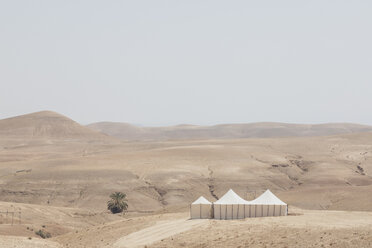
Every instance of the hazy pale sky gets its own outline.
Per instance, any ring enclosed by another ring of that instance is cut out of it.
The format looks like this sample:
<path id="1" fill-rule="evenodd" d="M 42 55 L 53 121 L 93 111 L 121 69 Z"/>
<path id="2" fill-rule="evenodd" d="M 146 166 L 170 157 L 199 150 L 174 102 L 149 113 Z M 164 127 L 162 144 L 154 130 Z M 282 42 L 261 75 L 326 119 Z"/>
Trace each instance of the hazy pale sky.
<path id="1" fill-rule="evenodd" d="M 345 0 L 285 1 L 220 1 L 216 0 L 154 1 L 103 1 L 87 0 L 33 1 L 0 0 L 0 118 L 8 117 L 43 110 L 52 110 L 63 114 L 83 124 L 99 121 L 117 121 L 148 125 L 168 125 L 184 123 L 205 124 L 270 121 L 304 123 L 341 122 L 372 123 L 372 1 Z"/>

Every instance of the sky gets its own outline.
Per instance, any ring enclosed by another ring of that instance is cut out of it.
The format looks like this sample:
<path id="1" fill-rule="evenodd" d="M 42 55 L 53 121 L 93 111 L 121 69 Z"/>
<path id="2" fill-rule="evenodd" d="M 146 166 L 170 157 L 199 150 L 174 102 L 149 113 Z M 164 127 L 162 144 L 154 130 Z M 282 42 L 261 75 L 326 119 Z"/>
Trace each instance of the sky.
<path id="1" fill-rule="evenodd" d="M 101 121 L 126 122 L 148 126 L 187 124 L 211 125 L 223 123 L 272 122 L 307 123 L 350 122 L 372 125 L 372 1 L 318 0 L 306 1 L 294 0 L 230 1 L 210 0 L 164 1 L 160 0 L 112 1 L 87 0 L 41 1 L 0 0 L 0 119 L 43 110 L 52 110 L 67 116 L 83 124 Z"/>

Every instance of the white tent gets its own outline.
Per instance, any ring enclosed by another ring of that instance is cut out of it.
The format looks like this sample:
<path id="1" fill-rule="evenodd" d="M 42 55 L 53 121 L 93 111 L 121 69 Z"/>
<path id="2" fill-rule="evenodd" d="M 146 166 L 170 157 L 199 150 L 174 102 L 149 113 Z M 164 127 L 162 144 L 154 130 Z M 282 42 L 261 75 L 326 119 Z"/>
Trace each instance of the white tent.
<path id="1" fill-rule="evenodd" d="M 190 211 L 191 219 L 209 219 L 211 218 L 212 210 L 212 203 L 210 202 L 202 196 L 192 203 L 190 207 Z"/>
<path id="2" fill-rule="evenodd" d="M 217 219 L 242 219 L 248 217 L 249 217 L 249 207 L 246 207 L 249 202 L 243 199 L 239 196 L 231 189 L 227 192 L 227 193 L 214 203 L 214 218 Z"/>
<path id="3" fill-rule="evenodd" d="M 202 196 L 190 205 L 190 214 L 192 219 L 207 219 L 211 218 L 220 219 L 241 219 L 255 217 L 278 216 L 282 216 L 287 215 L 288 206 L 271 192 L 270 190 L 267 190 L 257 198 L 251 201 L 244 200 L 231 189 L 229 191 L 213 204 L 207 200 Z"/>
<path id="4" fill-rule="evenodd" d="M 266 190 L 264 193 L 257 198 L 249 202 L 250 207 L 252 214 L 250 217 L 255 217 L 276 216 L 282 216 L 287 215 L 287 204 L 282 201 L 277 197 L 269 190 Z"/>

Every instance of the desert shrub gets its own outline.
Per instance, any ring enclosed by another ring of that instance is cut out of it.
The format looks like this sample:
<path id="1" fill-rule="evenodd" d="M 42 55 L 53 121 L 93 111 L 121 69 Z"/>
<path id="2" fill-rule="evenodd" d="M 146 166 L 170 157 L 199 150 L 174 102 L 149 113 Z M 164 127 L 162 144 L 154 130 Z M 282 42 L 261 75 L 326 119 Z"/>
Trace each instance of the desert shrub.
<path id="1" fill-rule="evenodd" d="M 121 192 L 115 192 L 110 195 L 111 201 L 110 199 L 107 203 L 107 208 L 113 213 L 120 213 L 127 209 L 128 207 L 127 201 L 126 198 L 126 194 L 125 194 Z"/>
<path id="2" fill-rule="evenodd" d="M 35 234 L 39 236 L 44 239 L 52 237 L 50 236 L 52 235 L 48 232 L 44 230 L 39 229 L 41 230 L 35 232 Z"/>

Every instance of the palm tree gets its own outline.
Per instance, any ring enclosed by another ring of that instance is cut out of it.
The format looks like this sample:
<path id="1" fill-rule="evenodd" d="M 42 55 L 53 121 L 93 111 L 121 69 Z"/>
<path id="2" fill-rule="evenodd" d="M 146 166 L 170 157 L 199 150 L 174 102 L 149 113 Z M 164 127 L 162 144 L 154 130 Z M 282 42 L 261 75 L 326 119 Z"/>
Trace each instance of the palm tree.
<path id="1" fill-rule="evenodd" d="M 107 202 L 108 210 L 115 214 L 116 213 L 120 213 L 127 209 L 128 207 L 127 201 L 126 198 L 126 194 L 125 194 L 121 192 L 115 192 L 110 195 L 111 200 L 110 200 Z"/>

